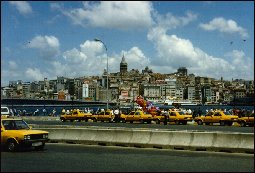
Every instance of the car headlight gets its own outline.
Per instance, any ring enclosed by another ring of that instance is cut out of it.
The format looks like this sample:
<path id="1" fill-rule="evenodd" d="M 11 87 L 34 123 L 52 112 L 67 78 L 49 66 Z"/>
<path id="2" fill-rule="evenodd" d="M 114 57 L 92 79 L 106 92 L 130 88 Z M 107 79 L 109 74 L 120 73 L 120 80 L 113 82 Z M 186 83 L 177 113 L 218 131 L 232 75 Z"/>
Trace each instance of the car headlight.
<path id="1" fill-rule="evenodd" d="M 43 134 L 43 138 L 46 139 L 48 138 L 48 134 Z"/>
<path id="2" fill-rule="evenodd" d="M 25 135 L 24 138 L 24 140 L 30 140 L 30 135 Z"/>

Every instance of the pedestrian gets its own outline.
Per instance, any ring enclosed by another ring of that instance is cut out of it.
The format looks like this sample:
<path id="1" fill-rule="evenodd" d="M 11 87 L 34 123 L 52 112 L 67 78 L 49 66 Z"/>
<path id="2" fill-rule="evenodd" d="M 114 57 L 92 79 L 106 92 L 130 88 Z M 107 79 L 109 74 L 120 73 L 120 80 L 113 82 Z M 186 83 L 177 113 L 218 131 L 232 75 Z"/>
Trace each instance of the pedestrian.
<path id="1" fill-rule="evenodd" d="M 115 109 L 114 112 L 115 118 L 115 122 L 119 122 L 119 109 Z"/>
<path id="2" fill-rule="evenodd" d="M 62 115 L 66 114 L 65 113 L 65 109 L 63 108 L 61 112 Z"/>
<path id="3" fill-rule="evenodd" d="M 197 116 L 198 112 L 197 108 L 196 107 L 192 114 L 192 117 L 195 118 Z"/>
<path id="4" fill-rule="evenodd" d="M 23 109 L 23 114 L 21 115 L 25 116 L 26 115 L 26 111 L 27 110 Z"/>
<path id="5" fill-rule="evenodd" d="M 55 107 L 52 112 L 52 116 L 54 117 L 56 112 Z"/>
<path id="6" fill-rule="evenodd" d="M 46 114 L 46 109 L 44 107 L 43 111 L 44 117 Z"/>
<path id="7" fill-rule="evenodd" d="M 198 111 L 198 115 L 201 116 L 202 114 L 202 112 L 199 106 Z"/>
<path id="8" fill-rule="evenodd" d="M 190 115 L 192 115 L 192 113 L 191 109 L 188 109 L 187 113 Z"/>
<path id="9" fill-rule="evenodd" d="M 37 115 L 39 111 L 37 108 L 34 113 L 34 116 L 38 116 Z"/>
<path id="10" fill-rule="evenodd" d="M 163 114 L 164 118 L 164 125 L 167 125 L 168 119 L 168 112 L 166 110 Z"/>

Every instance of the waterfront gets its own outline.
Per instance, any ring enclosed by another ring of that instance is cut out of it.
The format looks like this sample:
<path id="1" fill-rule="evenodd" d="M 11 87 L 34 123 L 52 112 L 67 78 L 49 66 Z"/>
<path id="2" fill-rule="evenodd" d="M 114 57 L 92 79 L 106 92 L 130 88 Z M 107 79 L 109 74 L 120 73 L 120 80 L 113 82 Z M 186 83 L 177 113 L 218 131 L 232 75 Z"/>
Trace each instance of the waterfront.
<path id="1" fill-rule="evenodd" d="M 31 116 L 34 115 L 34 111 L 35 113 L 38 108 L 38 113 L 37 111 L 36 116 L 47 116 L 52 115 L 53 110 L 55 109 L 55 112 L 56 110 L 55 116 L 59 116 L 61 114 L 61 110 L 64 108 L 65 110 L 78 109 L 84 110 L 87 109 L 93 110 L 95 112 L 100 109 L 106 109 L 106 105 L 88 104 L 75 104 L 73 105 L 7 105 L 9 108 L 17 112 L 22 112 L 25 110 L 27 116 Z M 185 106 L 181 106 L 181 108 L 186 109 L 191 109 L 192 111 L 200 109 L 202 113 L 202 114 L 206 114 L 206 110 L 216 109 L 220 109 L 225 110 L 223 109 L 229 110 L 236 109 L 243 110 L 247 110 L 251 111 L 254 110 L 254 106 L 247 106 L 241 105 L 243 106 L 237 105 L 238 106 L 222 105 L 183 105 Z M 162 105 L 154 105 L 160 109 L 168 110 L 169 109 L 174 107 L 169 105 L 164 105 L 160 104 Z M 134 109 L 131 107 L 134 105 L 129 105 L 125 106 L 120 106 L 120 108 L 129 109 L 130 110 Z M 117 108 L 117 106 L 111 106 L 108 108 L 113 109 Z M 46 109 L 45 113 L 44 114 L 43 109 Z"/>

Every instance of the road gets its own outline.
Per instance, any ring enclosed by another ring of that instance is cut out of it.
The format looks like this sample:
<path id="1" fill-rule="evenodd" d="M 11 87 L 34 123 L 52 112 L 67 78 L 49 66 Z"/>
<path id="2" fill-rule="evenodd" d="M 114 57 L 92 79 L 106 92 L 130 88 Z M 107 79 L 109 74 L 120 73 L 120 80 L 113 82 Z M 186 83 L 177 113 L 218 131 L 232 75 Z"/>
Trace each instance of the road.
<path id="1" fill-rule="evenodd" d="M 57 125 L 86 126 L 96 126 L 103 127 L 101 126 L 110 127 L 115 127 L 136 128 L 146 128 L 159 129 L 180 130 L 184 130 L 193 131 L 191 130 L 198 131 L 218 131 L 231 132 L 250 133 L 254 133 L 254 127 L 250 127 L 230 126 L 208 125 L 199 125 L 193 124 L 183 125 L 167 124 L 169 125 L 157 124 L 142 124 L 136 123 L 132 124 L 128 123 L 118 123 L 98 122 L 76 122 L 78 121 L 72 122 L 68 122 L 70 121 L 64 122 L 59 121 L 61 120 L 50 121 L 30 120 L 26 120 L 26 122 L 30 124 L 45 125 Z M 57 116 L 56 119 L 58 119 Z"/>
<path id="2" fill-rule="evenodd" d="M 149 149 L 133 148 L 101 146 L 90 146 L 75 144 L 53 144 L 47 143 L 44 151 L 23 151 L 12 153 L 1 151 L 1 172 L 80 172 L 210 172 L 254 172 L 254 155 L 250 154 L 237 154 L 229 153 L 181 151 L 160 149 Z"/>

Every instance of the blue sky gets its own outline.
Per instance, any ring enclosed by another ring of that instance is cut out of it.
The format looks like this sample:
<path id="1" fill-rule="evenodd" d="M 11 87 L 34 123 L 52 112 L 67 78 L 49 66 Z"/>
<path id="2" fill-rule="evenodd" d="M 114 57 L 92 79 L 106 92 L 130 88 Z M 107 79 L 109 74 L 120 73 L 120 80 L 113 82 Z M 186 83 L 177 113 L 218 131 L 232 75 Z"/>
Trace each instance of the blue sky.
<path id="1" fill-rule="evenodd" d="M 126 1 L 96 1 L 88 2 L 48 1 L 44 2 L 30 1 L 3 1 L 1 5 L 1 86 L 7 86 L 9 81 L 20 80 L 26 82 L 39 81 L 45 78 L 54 79 L 58 76 L 75 77 L 97 75 L 101 75 L 106 65 L 107 55 L 109 62 L 109 72 L 119 72 L 119 65 L 123 54 L 128 64 L 128 70 L 137 69 L 142 70 L 147 66 L 155 72 L 162 73 L 175 73 L 179 67 L 187 67 L 188 73 L 192 73 L 198 76 L 206 76 L 218 79 L 222 77 L 227 80 L 236 79 L 254 80 L 254 1 L 217 2 L 193 1 L 182 2 L 134 1 L 130 2 Z M 107 52 L 100 42 L 94 42 L 95 38 L 101 39 L 107 47 Z"/>

